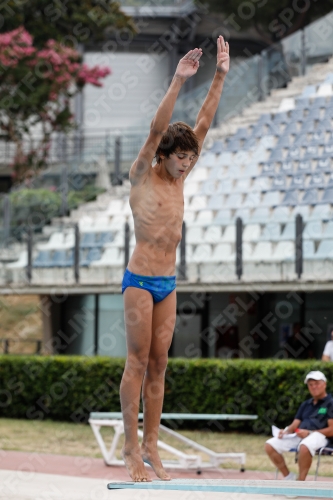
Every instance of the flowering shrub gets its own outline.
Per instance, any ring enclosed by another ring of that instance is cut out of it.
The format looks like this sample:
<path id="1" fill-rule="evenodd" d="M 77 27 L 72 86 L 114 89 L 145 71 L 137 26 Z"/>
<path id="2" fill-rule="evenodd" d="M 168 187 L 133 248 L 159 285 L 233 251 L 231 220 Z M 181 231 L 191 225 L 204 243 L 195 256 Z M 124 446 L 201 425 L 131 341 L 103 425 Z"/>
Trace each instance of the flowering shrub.
<path id="1" fill-rule="evenodd" d="M 16 144 L 15 158 L 13 164 L 14 176 L 19 180 L 23 179 L 27 171 L 35 170 L 44 166 L 48 157 L 50 136 L 54 132 L 66 132 L 75 126 L 70 108 L 70 99 L 87 84 L 102 86 L 101 80 L 111 73 L 110 68 L 95 66 L 91 68 L 82 63 L 82 56 L 77 50 L 65 46 L 54 40 L 48 40 L 44 48 L 39 50 L 33 46 L 33 38 L 22 26 L 12 31 L 0 35 L 0 63 L 1 67 L 0 94 L 0 123 L 1 137 Z M 38 124 L 42 130 L 42 138 L 39 144 L 31 142 L 32 145 L 28 152 L 23 150 L 23 139 L 32 135 L 32 128 Z"/>

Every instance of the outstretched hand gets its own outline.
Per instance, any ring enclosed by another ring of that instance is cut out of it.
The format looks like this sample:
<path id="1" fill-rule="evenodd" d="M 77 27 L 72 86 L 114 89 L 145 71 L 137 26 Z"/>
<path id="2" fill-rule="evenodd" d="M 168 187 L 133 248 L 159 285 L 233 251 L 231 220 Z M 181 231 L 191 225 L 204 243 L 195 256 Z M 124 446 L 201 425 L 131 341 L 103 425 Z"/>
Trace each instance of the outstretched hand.
<path id="1" fill-rule="evenodd" d="M 194 48 L 196 49 L 191 50 L 180 60 L 178 64 L 175 72 L 176 76 L 184 78 L 188 78 L 194 75 L 197 71 L 199 67 L 199 61 L 202 55 L 202 49 Z"/>
<path id="2" fill-rule="evenodd" d="M 228 73 L 229 69 L 229 46 L 228 42 L 225 42 L 223 36 L 220 35 L 217 40 L 217 62 L 216 66 L 217 70 L 218 71 L 224 74 Z"/>

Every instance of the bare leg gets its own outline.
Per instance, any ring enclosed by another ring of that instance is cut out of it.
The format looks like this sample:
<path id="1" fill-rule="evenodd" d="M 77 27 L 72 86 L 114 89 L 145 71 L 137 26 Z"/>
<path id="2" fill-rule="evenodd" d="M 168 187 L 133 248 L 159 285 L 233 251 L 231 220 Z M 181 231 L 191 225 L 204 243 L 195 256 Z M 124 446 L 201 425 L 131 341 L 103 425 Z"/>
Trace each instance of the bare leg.
<path id="1" fill-rule="evenodd" d="M 270 444 L 266 443 L 265 446 L 265 450 L 267 454 L 272 462 L 279 470 L 283 475 L 284 477 L 288 476 L 289 472 L 289 470 L 287 467 L 283 456 L 274 449 Z"/>
<path id="2" fill-rule="evenodd" d="M 165 371 L 167 366 L 168 356 L 168 352 L 172 339 L 176 318 L 176 289 L 162 301 L 154 305 L 153 312 L 152 339 L 148 365 L 143 384 L 144 422 L 144 435 L 142 445 L 142 457 L 150 463 L 156 474 L 161 480 L 171 480 L 170 475 L 166 473 L 162 465 L 157 448 L 158 433 L 163 403 L 165 379 Z"/>
<path id="3" fill-rule="evenodd" d="M 299 450 L 298 460 L 299 470 L 299 475 L 298 480 L 301 481 L 305 481 L 307 475 L 312 463 L 312 456 L 308 448 L 304 445 L 300 445 Z"/>
<path id="4" fill-rule="evenodd" d="M 124 423 L 125 443 L 121 453 L 128 471 L 133 481 L 151 481 L 141 457 L 137 434 L 138 426 L 138 416 L 142 383 L 144 374 L 147 368 L 151 341 L 153 301 L 150 293 L 145 290 L 132 287 L 128 287 L 124 293 L 125 324 L 126 328 L 127 354 L 127 359 L 120 387 L 120 397 Z"/>

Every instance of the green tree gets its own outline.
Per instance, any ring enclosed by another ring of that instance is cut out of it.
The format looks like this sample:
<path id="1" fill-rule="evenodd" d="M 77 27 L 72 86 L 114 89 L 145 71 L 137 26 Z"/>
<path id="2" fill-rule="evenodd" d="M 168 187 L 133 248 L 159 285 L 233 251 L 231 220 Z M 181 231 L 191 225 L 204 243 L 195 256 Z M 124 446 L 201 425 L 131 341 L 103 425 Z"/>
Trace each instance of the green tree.
<path id="1" fill-rule="evenodd" d="M 71 47 L 67 47 L 53 40 L 48 40 L 43 49 L 39 50 L 34 47 L 32 37 L 22 26 L 10 32 L 0 35 L 0 137 L 16 145 L 15 156 L 13 164 L 14 175 L 17 181 L 22 181 L 28 173 L 32 175 L 34 171 L 45 166 L 49 152 L 51 133 L 56 132 L 66 132 L 75 126 L 70 108 L 70 99 L 86 85 L 102 86 L 101 80 L 112 72 L 110 68 L 96 66 L 89 68 L 86 64 L 82 64 L 80 53 Z M 42 131 L 42 137 L 38 143 L 33 131 L 35 125 L 39 125 Z"/>
<path id="2" fill-rule="evenodd" d="M 119 3 L 112 0 L 28 0 L 21 1 L 8 0 L 2 4 L 0 12 L 0 29 L 2 33 L 16 29 L 22 25 L 34 38 L 34 45 L 38 48 L 42 48 L 50 38 L 67 45 L 75 46 L 79 43 L 94 42 L 101 42 L 109 35 L 116 30 L 128 30 L 129 36 L 135 32 L 134 24 L 129 16 L 125 15 L 121 10 Z"/>
<path id="3" fill-rule="evenodd" d="M 247 1 L 243 0 L 206 0 L 206 4 L 212 12 L 221 12 L 225 14 L 228 20 L 228 25 L 239 31 L 254 27 L 264 42 L 269 45 L 277 41 L 290 35 L 294 32 L 304 27 L 311 22 L 325 15 L 333 10 L 333 0 L 318 1 L 318 0 L 254 0 Z"/>

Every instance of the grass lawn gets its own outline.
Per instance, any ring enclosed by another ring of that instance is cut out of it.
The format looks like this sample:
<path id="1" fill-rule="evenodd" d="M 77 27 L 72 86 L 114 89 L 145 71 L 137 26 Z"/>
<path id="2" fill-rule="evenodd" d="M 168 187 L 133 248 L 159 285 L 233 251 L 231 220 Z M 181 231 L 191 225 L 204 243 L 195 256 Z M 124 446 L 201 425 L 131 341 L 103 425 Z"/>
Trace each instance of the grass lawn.
<path id="1" fill-rule="evenodd" d="M 0 449 L 79 456 L 86 456 L 100 458 L 101 454 L 99 448 L 89 425 L 59 422 L 10 419 L 0 419 Z M 195 431 L 180 431 L 186 436 L 213 450 L 223 452 L 246 452 L 246 469 L 253 470 L 271 471 L 275 470 L 264 453 L 264 444 L 267 436 L 245 434 L 233 432 L 224 433 Z M 333 457 L 323 457 L 320 472 L 321 476 L 333 476 Z M 197 452 L 176 441 L 172 437 L 160 435 L 168 444 L 173 445 L 177 448 L 180 444 L 182 450 L 195 455 Z M 297 467 L 294 463 L 294 454 L 290 453 L 285 456 L 291 471 L 297 472 Z M 103 437 L 112 437 L 112 430 L 108 428 L 102 428 Z M 237 464 L 231 462 L 223 465 L 224 468 L 237 468 Z M 161 451 L 161 458 L 172 458 L 167 452 Z M 310 473 L 314 473 L 316 460 L 314 459 Z M 201 457 L 206 458 L 203 453 Z"/>

